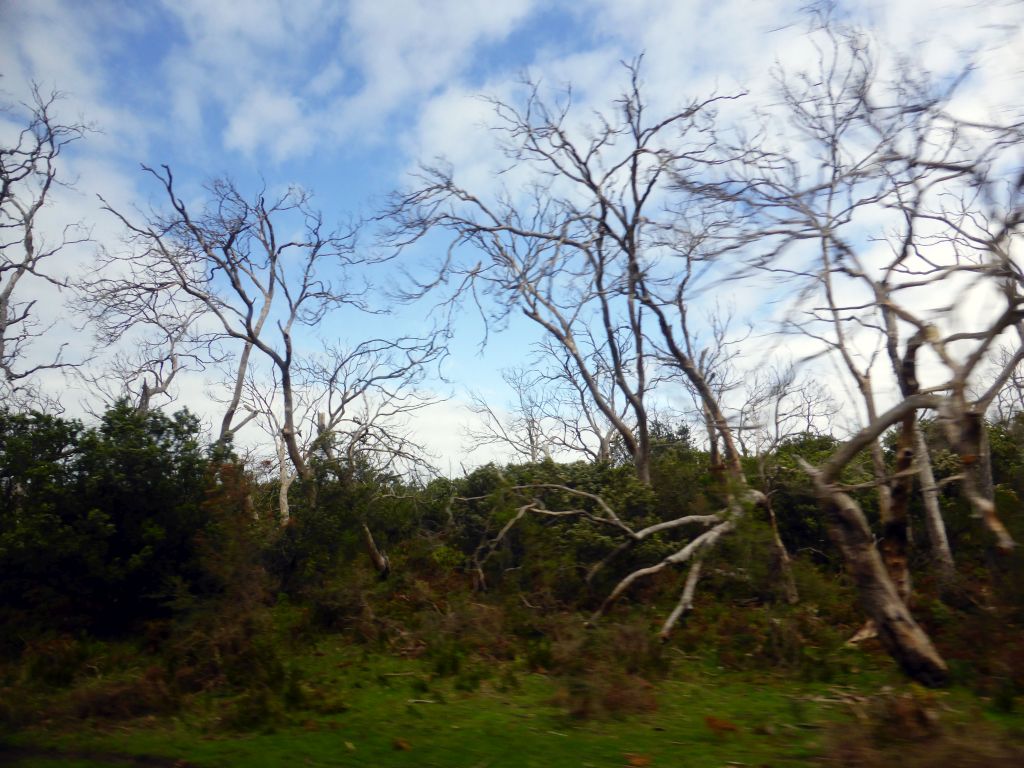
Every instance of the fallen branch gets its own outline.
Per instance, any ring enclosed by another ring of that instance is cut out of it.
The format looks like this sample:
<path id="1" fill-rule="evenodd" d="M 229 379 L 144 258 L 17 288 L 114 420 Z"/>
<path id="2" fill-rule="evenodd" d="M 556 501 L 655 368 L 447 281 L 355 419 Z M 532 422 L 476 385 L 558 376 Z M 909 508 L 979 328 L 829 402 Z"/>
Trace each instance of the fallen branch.
<path id="1" fill-rule="evenodd" d="M 625 591 L 638 579 L 655 574 L 670 566 L 680 565 L 686 562 L 699 551 L 712 545 L 723 535 L 733 530 L 735 525 L 731 520 L 727 520 L 700 535 L 676 552 L 664 558 L 657 564 L 643 568 L 637 569 L 622 579 L 592 616 L 590 620 L 592 622 L 603 616 Z"/>
<path id="2" fill-rule="evenodd" d="M 703 559 L 698 557 L 690 567 L 681 597 L 678 603 L 666 620 L 659 634 L 659 639 L 663 642 L 667 641 L 672 630 L 680 618 L 692 609 L 695 590 L 701 573 Z"/>

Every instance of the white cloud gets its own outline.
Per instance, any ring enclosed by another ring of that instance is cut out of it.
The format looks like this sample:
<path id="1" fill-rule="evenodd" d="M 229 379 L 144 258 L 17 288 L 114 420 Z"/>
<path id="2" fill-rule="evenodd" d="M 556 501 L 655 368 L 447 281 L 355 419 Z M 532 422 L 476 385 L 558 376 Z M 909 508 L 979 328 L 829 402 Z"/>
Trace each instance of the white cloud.
<path id="1" fill-rule="evenodd" d="M 241 3 L 208 3 L 192 0 L 165 4 L 181 25 L 185 41 L 165 60 L 164 69 L 176 120 L 192 132 L 202 131 L 210 109 L 222 111 L 227 125 L 222 136 L 224 147 L 252 155 L 265 151 L 276 164 L 337 142 L 387 140 L 389 120 L 397 112 L 416 108 L 421 98 L 459 78 L 473 67 L 476 47 L 503 39 L 531 9 L 528 0 L 495 4 L 481 0 L 470 2 L 353 2 L 345 6 L 326 2 L 288 3 L 275 0 Z"/>
<path id="2" fill-rule="evenodd" d="M 221 113 L 227 126 L 221 137 L 225 147 L 251 155 L 266 149 L 274 163 L 308 152 L 321 117 L 301 96 L 314 66 L 331 67 L 319 61 L 316 53 L 337 29 L 340 11 L 335 3 L 312 1 L 292 4 L 278 0 L 255 0 L 251 2 L 201 2 L 197 0 L 165 2 L 165 9 L 179 25 L 183 37 L 163 61 L 162 67 L 176 123 L 165 128 L 174 134 L 183 128 L 196 137 L 218 122 Z M 318 85 L 321 89 L 330 81 L 320 78 Z"/>
<path id="3" fill-rule="evenodd" d="M 105 70 L 104 57 L 117 49 L 121 36 L 134 30 L 141 21 L 139 14 L 127 8 L 123 13 L 113 13 L 109 6 L 91 10 L 83 4 L 69 3 L 64 0 L 42 0 L 33 3 L 11 4 L 5 11 L 5 22 L 0 29 L 0 101 L 27 103 L 32 101 L 31 86 L 36 83 L 43 96 L 59 91 L 61 97 L 55 106 L 55 114 L 65 123 L 84 122 L 98 130 L 90 136 L 91 152 L 139 151 L 146 143 L 146 129 L 139 117 L 124 105 L 116 103 L 109 98 L 110 83 Z"/>
<path id="4" fill-rule="evenodd" d="M 226 148 L 239 150 L 250 156 L 262 148 L 268 150 L 275 162 L 310 152 L 313 148 L 315 130 L 303 118 L 304 110 L 301 102 L 295 97 L 259 88 L 247 94 L 230 119 L 225 131 L 224 140 Z"/>
<path id="5" fill-rule="evenodd" d="M 360 116 L 368 112 L 370 118 L 383 116 L 407 99 L 420 97 L 473 68 L 473 57 L 478 46 L 502 41 L 531 10 L 531 0 L 510 0 L 500 3 L 483 0 L 439 0 L 429 3 L 407 0 L 380 2 L 376 0 L 354 0 L 349 7 L 346 30 L 341 40 L 343 54 L 358 66 L 364 81 L 362 89 L 346 107 L 346 111 Z"/>

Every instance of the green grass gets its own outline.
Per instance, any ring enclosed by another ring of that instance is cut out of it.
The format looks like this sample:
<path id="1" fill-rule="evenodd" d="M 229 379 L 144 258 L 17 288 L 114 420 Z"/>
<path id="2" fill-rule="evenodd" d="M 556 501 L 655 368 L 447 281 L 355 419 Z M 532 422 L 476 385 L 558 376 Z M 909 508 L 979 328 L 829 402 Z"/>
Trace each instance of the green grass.
<path id="1" fill-rule="evenodd" d="M 74 721 L 32 726 L 8 738 L 7 742 L 24 750 L 13 764 L 23 766 L 112 764 L 92 755 L 159 756 L 203 766 L 454 766 L 596 766 L 628 764 L 629 754 L 656 765 L 720 766 L 726 763 L 800 765 L 820 750 L 823 727 L 849 715 L 841 702 L 818 704 L 813 700 L 835 696 L 835 686 L 802 683 L 774 675 L 722 671 L 700 660 L 679 660 L 669 677 L 657 684 L 657 711 L 647 714 L 601 721 L 575 721 L 553 704 L 559 681 L 511 666 L 485 674 L 476 690 L 459 690 L 461 677 L 432 679 L 428 663 L 366 654 L 361 650 L 330 640 L 293 661 L 308 703 L 286 713 L 283 723 L 256 733 L 237 733 L 225 727 L 224 717 L 238 701 L 210 695 L 193 696 L 177 717 L 143 718 L 125 723 Z M 25 753 L 32 748 L 58 748 L 75 762 Z M 704 722 L 707 715 L 734 724 L 738 730 L 715 732 Z M 869 674 L 861 684 L 876 685 Z"/>
<path id="2" fill-rule="evenodd" d="M 238 697 L 194 695 L 174 717 L 147 717 L 125 722 L 65 720 L 33 725 L 7 737 L 6 764 L 30 768 L 50 766 L 172 765 L 179 760 L 194 766 L 464 766 L 471 768 L 650 765 L 655 766 L 804 765 L 822 753 L 829 733 L 859 726 L 857 704 L 885 689 L 911 690 L 885 661 L 864 656 L 853 672 L 831 683 L 807 683 L 782 674 L 723 670 L 704 658 L 677 658 L 668 676 L 656 684 L 657 711 L 616 719 L 574 720 L 553 703 L 563 682 L 557 678 L 526 671 L 516 663 L 483 670 L 480 662 L 467 662 L 477 674 L 434 678 L 430 662 L 369 653 L 330 637 L 291 661 L 302 703 L 253 732 L 232 731 L 225 719 L 238 707 Z M 997 731 L 1024 733 L 1024 718 L 1019 714 L 993 714 L 964 690 L 933 694 L 947 721 L 974 721 L 983 713 Z M 730 723 L 736 730 L 709 728 L 706 716 Z"/>

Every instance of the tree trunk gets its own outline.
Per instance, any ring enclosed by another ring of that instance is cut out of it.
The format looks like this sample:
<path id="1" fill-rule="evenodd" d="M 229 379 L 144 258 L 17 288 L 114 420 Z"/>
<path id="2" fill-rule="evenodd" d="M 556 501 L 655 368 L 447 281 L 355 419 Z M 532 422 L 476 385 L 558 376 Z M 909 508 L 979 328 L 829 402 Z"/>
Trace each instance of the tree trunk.
<path id="1" fill-rule="evenodd" d="M 641 449 L 634 458 L 635 470 L 639 481 L 646 486 L 650 486 L 651 482 L 650 467 L 650 455 L 649 450 L 645 452 Z"/>
<path id="2" fill-rule="evenodd" d="M 690 567 L 681 597 L 675 608 L 666 620 L 659 634 L 659 639 L 663 642 L 668 640 L 672 630 L 680 618 L 692 610 L 695 592 L 702 568 L 702 558 L 696 558 Z"/>
<path id="3" fill-rule="evenodd" d="M 222 420 L 218 441 L 224 442 L 233 432 L 232 424 L 241 401 L 245 379 L 248 368 L 248 362 L 253 346 L 252 342 L 246 342 L 240 355 L 231 397 Z"/>
<path id="4" fill-rule="evenodd" d="M 897 448 L 895 475 L 891 489 L 889 518 L 883 520 L 882 538 L 880 545 L 883 560 L 900 597 L 907 604 L 911 593 L 911 579 L 908 564 L 908 548 L 909 534 L 908 511 L 909 501 L 913 490 L 914 434 L 916 430 L 916 414 L 912 411 L 902 422 Z"/>
<path id="5" fill-rule="evenodd" d="M 779 530 L 776 516 L 769 496 L 765 493 L 765 506 L 767 510 L 773 538 L 773 546 L 787 604 L 794 605 L 799 601 L 799 595 L 792 569 L 792 562 Z"/>
<path id="6" fill-rule="evenodd" d="M 915 424 L 914 434 L 916 446 L 916 458 L 921 485 L 921 490 L 925 514 L 925 527 L 928 537 L 932 561 L 941 580 L 948 583 L 955 577 L 955 566 L 939 504 L 938 487 L 934 476 L 927 444 L 923 433 L 919 425 Z"/>
<path id="7" fill-rule="evenodd" d="M 948 669 L 927 635 L 914 620 L 892 580 L 876 548 L 870 528 L 860 508 L 852 498 L 818 482 L 818 492 L 828 509 L 830 520 L 830 535 L 843 554 L 847 570 L 855 581 L 862 607 L 875 626 L 879 640 L 890 654 L 911 678 L 927 686 L 939 686 L 948 682 Z"/>
<path id="8" fill-rule="evenodd" d="M 1016 544 L 998 516 L 994 500 L 994 489 L 991 471 L 991 451 L 983 414 L 961 407 L 961 411 L 947 418 L 946 430 L 950 441 L 955 447 L 963 465 L 963 478 L 961 482 L 961 491 L 970 504 L 975 514 L 981 518 L 988 529 L 995 537 L 997 548 L 1005 553 L 1012 552 Z"/>
<path id="9" fill-rule="evenodd" d="M 364 540 L 371 562 L 374 566 L 382 580 L 387 578 L 390 573 L 391 567 L 389 558 L 382 552 L 378 548 L 371 532 L 367 525 L 363 522 L 362 527 L 364 535 Z"/>
<path id="10" fill-rule="evenodd" d="M 290 509 L 288 496 L 290 487 L 296 476 L 289 468 L 284 440 L 279 437 L 276 441 L 279 466 L 279 504 L 280 522 L 282 526 L 290 524 Z"/>
<path id="11" fill-rule="evenodd" d="M 283 403 L 283 425 L 281 431 L 281 436 L 287 449 L 288 454 L 298 476 L 304 481 L 312 480 L 312 475 L 299 447 L 294 418 L 294 401 L 292 388 L 291 373 L 286 365 L 279 365 Z"/>
<path id="12" fill-rule="evenodd" d="M 977 444 L 977 460 L 968 466 L 967 470 L 973 477 L 976 488 L 983 498 L 994 501 L 995 495 L 991 461 L 991 447 L 988 435 L 988 429 L 983 417 L 978 417 L 981 424 Z"/>

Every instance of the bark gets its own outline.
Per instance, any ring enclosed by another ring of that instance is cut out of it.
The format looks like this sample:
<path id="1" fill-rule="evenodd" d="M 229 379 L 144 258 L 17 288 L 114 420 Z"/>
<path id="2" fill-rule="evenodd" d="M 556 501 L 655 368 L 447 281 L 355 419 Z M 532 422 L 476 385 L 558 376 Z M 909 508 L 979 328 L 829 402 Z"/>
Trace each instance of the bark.
<path id="1" fill-rule="evenodd" d="M 371 561 L 383 581 L 389 576 L 391 569 L 390 559 L 378 548 L 371 532 L 367 525 L 363 522 L 362 527 L 364 535 L 364 541 Z"/>
<path id="2" fill-rule="evenodd" d="M 294 416 L 294 400 L 290 365 L 283 364 L 278 366 L 280 371 L 283 406 L 283 424 L 281 432 L 281 436 L 285 444 L 290 459 L 299 477 L 304 481 L 312 480 L 312 474 L 306 462 L 298 442 Z"/>
<path id="3" fill-rule="evenodd" d="M 908 548 L 909 536 L 908 507 L 913 488 L 913 473 L 916 420 L 915 412 L 911 412 L 903 421 L 898 440 L 895 474 L 891 490 L 889 518 L 882 520 L 882 537 L 880 548 L 883 560 L 902 600 L 907 604 L 911 594 L 911 578 L 908 565 Z"/>
<path id="4" fill-rule="evenodd" d="M 289 471 L 287 460 L 286 449 L 282 439 L 277 439 L 276 444 L 278 458 L 279 480 L 279 491 L 278 495 L 279 503 L 280 521 L 282 526 L 290 524 L 290 511 L 288 495 L 290 487 L 295 479 L 296 475 Z"/>
<path id="5" fill-rule="evenodd" d="M 718 436 L 712 416 L 708 408 L 704 405 L 702 412 L 709 443 L 709 468 L 712 479 L 716 482 L 721 482 L 725 471 L 725 467 L 720 454 Z"/>
<path id="6" fill-rule="evenodd" d="M 964 467 L 961 485 L 962 492 L 976 514 L 995 537 L 997 548 L 1005 553 L 1011 552 L 1016 545 L 1012 537 L 998 516 L 994 501 L 994 491 L 991 472 L 991 453 L 984 418 L 982 414 L 961 406 L 952 416 L 946 415 L 947 436 L 955 447 Z"/>
<path id="7" fill-rule="evenodd" d="M 233 421 L 240 404 L 246 375 L 248 371 L 250 355 L 253 347 L 252 343 L 248 342 L 244 344 L 237 368 L 231 397 L 222 420 L 219 436 L 219 440 L 223 442 L 235 431 L 232 426 Z M 261 327 L 266 315 L 269 311 L 270 304 L 265 302 L 257 328 Z"/>
<path id="8" fill-rule="evenodd" d="M 644 486 L 651 486 L 650 461 L 650 454 L 648 440 L 647 442 L 646 437 L 640 441 L 640 448 L 634 458 L 635 471 L 638 479 Z"/>
<path id="9" fill-rule="evenodd" d="M 917 454 L 916 458 L 921 485 L 921 491 L 925 514 L 925 527 L 929 542 L 931 559 L 941 580 L 949 582 L 955 574 L 955 566 L 939 504 L 938 487 L 932 468 L 930 456 L 924 435 L 919 426 L 915 425 L 914 436 Z"/>
<path id="10" fill-rule="evenodd" d="M 288 497 L 289 489 L 296 476 L 286 471 L 282 471 L 280 481 L 278 498 L 279 498 L 280 519 L 282 525 L 288 525 L 290 522 L 290 510 Z"/>
<path id="11" fill-rule="evenodd" d="M 898 440 L 895 470 L 888 501 L 888 513 L 882 508 L 882 541 L 880 546 L 883 559 L 903 601 L 908 604 L 912 589 L 908 553 L 910 533 L 908 511 L 910 499 L 913 491 L 915 452 L 918 442 L 917 412 L 911 409 L 902 419 Z M 918 394 L 920 388 L 917 373 L 917 353 L 925 341 L 925 332 L 920 330 L 908 340 L 902 360 L 898 353 L 898 331 L 895 315 L 890 309 L 889 296 L 880 288 L 875 288 L 886 323 L 888 354 L 899 383 L 901 394 L 905 398 Z"/>
<path id="12" fill-rule="evenodd" d="M 987 499 L 994 499 L 994 486 L 991 461 L 991 448 L 988 436 L 988 430 L 982 418 L 982 424 L 979 431 L 977 455 L 977 460 L 969 466 L 968 472 L 973 475 L 975 485 L 981 495 Z"/>
<path id="13" fill-rule="evenodd" d="M 700 575 L 702 567 L 702 558 L 694 560 L 688 573 L 682 594 L 678 603 L 672 612 L 667 618 L 659 634 L 659 638 L 664 642 L 668 640 L 672 630 L 680 618 L 692 610 L 695 591 Z"/>
<path id="14" fill-rule="evenodd" d="M 818 495 L 828 510 L 830 535 L 842 553 L 848 571 L 855 582 L 863 609 L 875 626 L 879 640 L 908 676 L 925 685 L 933 687 L 945 684 L 948 680 L 948 669 L 929 638 L 912 617 L 878 552 L 869 525 L 858 504 L 850 497 L 823 483 L 820 476 L 815 476 Z"/>
<path id="15" fill-rule="evenodd" d="M 715 544 L 720 537 L 734 530 L 736 524 L 731 520 L 726 520 L 696 537 L 681 549 L 653 565 L 633 571 L 620 581 L 591 617 L 591 624 L 607 613 L 611 607 L 628 589 L 638 579 L 653 575 L 668 567 L 684 564 L 699 553 Z"/>
<path id="16" fill-rule="evenodd" d="M 788 604 L 793 605 L 799 601 L 799 595 L 792 569 L 792 562 L 787 549 L 781 537 L 776 516 L 769 497 L 765 495 L 765 503 L 772 532 L 773 547 L 775 551 L 776 561 L 782 581 L 785 598 Z"/>

